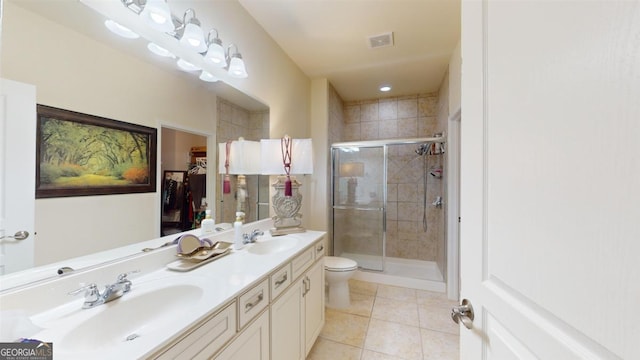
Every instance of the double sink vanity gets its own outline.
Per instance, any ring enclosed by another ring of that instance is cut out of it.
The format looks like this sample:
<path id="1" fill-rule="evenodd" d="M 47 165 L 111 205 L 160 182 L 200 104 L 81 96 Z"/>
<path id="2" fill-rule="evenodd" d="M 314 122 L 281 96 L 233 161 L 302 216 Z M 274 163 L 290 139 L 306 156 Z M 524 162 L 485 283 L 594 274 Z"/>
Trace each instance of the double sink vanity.
<path id="1" fill-rule="evenodd" d="M 324 325 L 324 268 L 322 259 L 325 253 L 325 232 L 312 231 L 275 237 L 269 235 L 270 219 L 244 225 L 243 232 L 248 233 L 257 228 L 265 232 L 254 243 L 203 265 L 181 272 L 166 265 L 176 262 L 176 246 L 168 246 L 84 270 L 63 275 L 57 278 L 3 291 L 0 295 L 3 337 L 12 332 L 15 338 L 29 338 L 52 343 L 54 359 L 232 359 L 244 360 L 273 359 L 305 359 Z M 103 304 L 84 309 L 84 290 L 74 296 L 69 294 L 94 282 L 100 289 L 109 284 L 119 284 L 124 280 L 131 288 L 120 297 Z M 233 229 L 206 236 L 211 241 L 233 242 Z M 158 246 L 174 239 L 177 235 L 153 241 Z M 199 236 L 199 229 L 188 232 Z"/>

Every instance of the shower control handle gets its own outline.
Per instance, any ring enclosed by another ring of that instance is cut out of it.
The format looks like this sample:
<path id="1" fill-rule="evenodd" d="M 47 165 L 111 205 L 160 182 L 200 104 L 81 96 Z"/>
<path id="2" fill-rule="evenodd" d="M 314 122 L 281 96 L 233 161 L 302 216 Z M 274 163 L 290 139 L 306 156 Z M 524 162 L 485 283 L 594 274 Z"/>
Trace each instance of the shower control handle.
<path id="1" fill-rule="evenodd" d="M 460 320 L 467 329 L 471 329 L 473 327 L 474 313 L 472 305 L 468 299 L 463 299 L 461 305 L 452 308 L 451 315 L 453 321 L 459 325 Z"/>
<path id="2" fill-rule="evenodd" d="M 442 197 L 441 196 L 437 196 L 435 201 L 431 204 L 434 206 L 437 207 L 442 207 L 443 203 Z"/>

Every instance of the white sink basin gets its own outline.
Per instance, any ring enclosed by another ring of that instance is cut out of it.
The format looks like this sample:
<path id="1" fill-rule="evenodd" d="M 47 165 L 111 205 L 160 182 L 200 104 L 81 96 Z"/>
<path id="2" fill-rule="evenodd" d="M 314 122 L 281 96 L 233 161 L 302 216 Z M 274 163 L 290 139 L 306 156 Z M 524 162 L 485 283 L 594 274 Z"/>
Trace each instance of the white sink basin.
<path id="1" fill-rule="evenodd" d="M 254 254 L 269 254 L 281 252 L 292 248 L 296 246 L 299 240 L 290 236 L 280 237 L 274 238 L 253 244 L 247 251 Z"/>
<path id="2" fill-rule="evenodd" d="M 111 346 L 127 341 L 132 341 L 159 327 L 166 326 L 175 317 L 181 317 L 190 310 L 190 305 L 198 301 L 203 295 L 202 288 L 188 284 L 176 284 L 135 295 L 135 289 L 118 299 L 103 305 L 105 310 L 89 318 L 82 322 L 59 341 L 55 345 L 73 352 L 95 350 Z"/>
<path id="3" fill-rule="evenodd" d="M 195 321 L 194 315 L 206 308 L 211 291 L 206 291 L 216 286 L 209 281 L 209 286 L 202 286 L 204 279 L 197 276 L 173 276 L 138 282 L 132 277 L 132 290 L 121 297 L 105 304 L 88 309 L 81 309 L 82 301 L 77 300 L 33 317 L 33 323 L 44 329 L 33 337 L 56 343 L 56 355 L 71 359 L 82 358 L 92 353 L 109 353 L 117 348 L 133 350 L 141 346 L 144 351 L 150 350 L 147 344 L 157 343 L 158 337 L 168 330 L 175 332 Z"/>

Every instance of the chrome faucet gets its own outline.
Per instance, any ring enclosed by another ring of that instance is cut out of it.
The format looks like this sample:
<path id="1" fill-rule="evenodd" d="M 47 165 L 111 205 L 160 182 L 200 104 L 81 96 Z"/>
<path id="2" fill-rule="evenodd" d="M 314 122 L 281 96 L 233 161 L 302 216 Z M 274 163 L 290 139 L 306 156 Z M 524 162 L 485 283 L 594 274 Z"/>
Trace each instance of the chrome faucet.
<path id="1" fill-rule="evenodd" d="M 131 290 L 132 282 L 126 277 L 131 274 L 140 272 L 138 270 L 118 275 L 116 282 L 110 285 L 105 286 L 104 292 L 100 293 L 96 284 L 92 283 L 68 293 L 70 295 L 76 295 L 84 291 L 85 300 L 82 307 L 84 309 L 92 308 L 104 304 L 120 297 Z"/>
<path id="2" fill-rule="evenodd" d="M 243 236 L 243 244 L 255 243 L 257 237 L 260 236 L 264 235 L 264 232 L 258 229 L 254 229 L 251 234 L 244 233 Z"/>

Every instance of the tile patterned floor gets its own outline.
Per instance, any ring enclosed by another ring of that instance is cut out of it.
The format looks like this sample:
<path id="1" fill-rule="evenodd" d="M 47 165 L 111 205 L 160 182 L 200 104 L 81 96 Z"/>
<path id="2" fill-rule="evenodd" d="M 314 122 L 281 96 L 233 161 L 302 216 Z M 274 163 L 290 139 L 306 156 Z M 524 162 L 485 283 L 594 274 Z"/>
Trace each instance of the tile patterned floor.
<path id="1" fill-rule="evenodd" d="M 451 307 L 457 304 L 453 301 L 448 300 L 444 294 L 426 291 L 384 285 L 355 280 L 350 280 L 351 307 L 342 310 L 326 309 L 326 319 L 325 326 L 306 360 L 451 360 L 459 358 L 459 330 L 457 325 L 451 321 L 450 315 Z"/>

